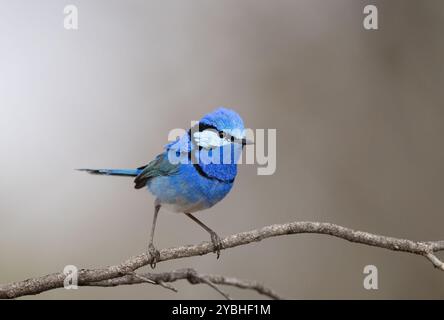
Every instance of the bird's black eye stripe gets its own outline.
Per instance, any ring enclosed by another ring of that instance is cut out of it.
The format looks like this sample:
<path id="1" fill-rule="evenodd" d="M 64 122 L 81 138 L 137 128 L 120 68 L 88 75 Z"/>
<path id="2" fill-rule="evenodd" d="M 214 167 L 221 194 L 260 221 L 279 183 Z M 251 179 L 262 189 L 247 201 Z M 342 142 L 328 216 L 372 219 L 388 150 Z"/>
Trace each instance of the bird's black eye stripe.
<path id="1" fill-rule="evenodd" d="M 202 132 L 206 130 L 213 130 L 218 131 L 217 128 L 211 125 L 204 123 L 200 123 L 198 124 L 199 128 L 199 132 Z"/>

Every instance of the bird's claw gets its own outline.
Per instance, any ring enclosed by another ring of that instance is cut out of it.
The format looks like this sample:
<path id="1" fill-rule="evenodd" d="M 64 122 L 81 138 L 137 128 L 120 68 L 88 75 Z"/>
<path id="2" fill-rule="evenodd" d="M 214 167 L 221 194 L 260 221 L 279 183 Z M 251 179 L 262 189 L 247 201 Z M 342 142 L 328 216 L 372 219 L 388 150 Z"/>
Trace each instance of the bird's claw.
<path id="1" fill-rule="evenodd" d="M 213 252 L 216 253 L 217 257 L 218 260 L 220 256 L 220 251 L 222 248 L 222 242 L 220 237 L 214 232 L 212 233 L 211 234 L 211 239 L 213 246 Z"/>
<path id="2" fill-rule="evenodd" d="M 150 243 L 148 247 L 148 253 L 150 254 L 151 260 L 150 265 L 153 270 L 155 268 L 157 263 L 160 259 L 160 252 L 155 248 L 153 244 Z"/>

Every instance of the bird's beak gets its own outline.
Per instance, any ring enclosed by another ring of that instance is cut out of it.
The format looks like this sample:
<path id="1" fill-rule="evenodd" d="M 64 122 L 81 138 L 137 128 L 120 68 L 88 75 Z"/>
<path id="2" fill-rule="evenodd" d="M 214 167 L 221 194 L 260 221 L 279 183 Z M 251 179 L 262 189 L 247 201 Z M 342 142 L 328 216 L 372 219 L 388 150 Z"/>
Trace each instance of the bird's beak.
<path id="1" fill-rule="evenodd" d="M 250 145 L 254 144 L 254 141 L 244 138 L 241 140 L 243 146 L 244 145 Z"/>

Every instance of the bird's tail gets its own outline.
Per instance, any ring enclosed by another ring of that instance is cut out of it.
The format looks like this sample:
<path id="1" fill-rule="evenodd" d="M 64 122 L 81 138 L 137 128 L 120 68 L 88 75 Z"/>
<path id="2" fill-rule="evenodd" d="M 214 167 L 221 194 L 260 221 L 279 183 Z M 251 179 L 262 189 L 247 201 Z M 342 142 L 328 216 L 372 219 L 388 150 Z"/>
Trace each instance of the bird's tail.
<path id="1" fill-rule="evenodd" d="M 101 175 L 120 176 L 135 177 L 139 175 L 142 171 L 141 169 L 77 169 L 75 170 L 82 171 L 92 174 L 99 175 Z"/>

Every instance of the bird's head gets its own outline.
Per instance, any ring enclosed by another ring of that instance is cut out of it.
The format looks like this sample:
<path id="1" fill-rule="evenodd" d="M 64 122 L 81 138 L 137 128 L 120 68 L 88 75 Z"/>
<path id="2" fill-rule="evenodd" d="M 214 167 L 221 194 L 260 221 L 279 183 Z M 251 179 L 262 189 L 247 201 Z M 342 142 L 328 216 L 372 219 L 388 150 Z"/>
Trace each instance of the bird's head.
<path id="1" fill-rule="evenodd" d="M 230 145 L 243 147 L 242 146 L 253 143 L 246 139 L 244 124 L 242 119 L 239 114 L 232 110 L 221 107 L 206 115 L 199 121 L 198 130 L 194 130 L 193 135 L 193 139 L 198 146 L 207 149 L 211 149 Z"/>

